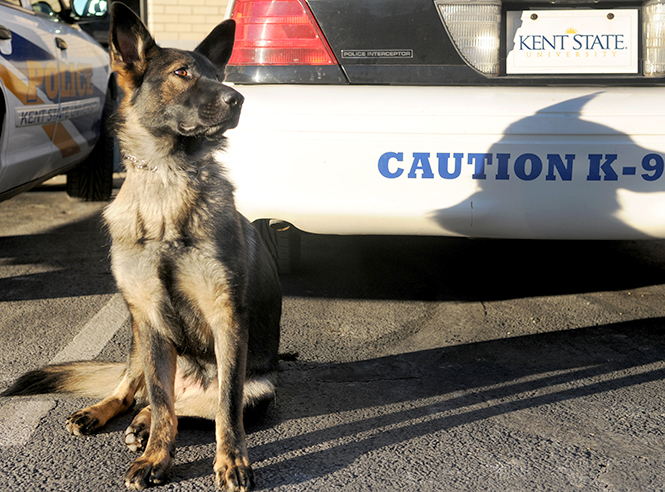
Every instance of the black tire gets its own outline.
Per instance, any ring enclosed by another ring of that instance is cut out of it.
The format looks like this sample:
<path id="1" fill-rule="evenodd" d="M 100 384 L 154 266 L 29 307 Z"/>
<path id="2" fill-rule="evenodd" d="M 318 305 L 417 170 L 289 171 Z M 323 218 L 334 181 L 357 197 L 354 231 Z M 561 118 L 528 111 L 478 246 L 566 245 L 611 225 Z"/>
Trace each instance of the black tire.
<path id="1" fill-rule="evenodd" d="M 300 232 L 294 227 L 286 222 L 270 220 L 257 220 L 253 224 L 262 237 L 277 266 L 278 270 L 280 274 L 290 274 L 297 270 L 300 262 L 301 242 Z"/>
<path id="2" fill-rule="evenodd" d="M 108 128 L 108 120 L 115 110 L 114 86 L 108 86 L 102 117 L 99 139 L 91 153 L 85 161 L 67 173 L 67 180 L 66 191 L 69 196 L 82 199 L 86 201 L 108 201 L 112 195 L 114 162 L 113 150 L 114 146 L 113 138 Z"/>

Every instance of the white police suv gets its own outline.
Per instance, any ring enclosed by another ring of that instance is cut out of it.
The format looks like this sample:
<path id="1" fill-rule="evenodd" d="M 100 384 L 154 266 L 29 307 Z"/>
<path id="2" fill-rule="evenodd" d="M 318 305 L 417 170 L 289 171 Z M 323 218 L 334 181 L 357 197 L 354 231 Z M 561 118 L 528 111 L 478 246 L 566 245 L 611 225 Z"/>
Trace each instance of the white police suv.
<path id="1" fill-rule="evenodd" d="M 228 12 L 237 22 L 236 43 L 226 76 L 246 98 L 239 127 L 229 133 L 231 145 L 226 159 L 236 182 L 238 207 L 251 219 L 269 219 L 315 233 L 372 234 L 417 234 L 498 238 L 583 239 L 665 238 L 665 0 L 234 0 Z"/>
<path id="2" fill-rule="evenodd" d="M 112 141 L 105 133 L 102 119 L 113 110 L 113 97 L 108 54 L 87 34 L 80 29 L 78 22 L 95 19 L 106 14 L 107 2 L 99 0 L 74 0 L 72 7 L 64 0 L 33 1 L 27 0 L 0 0 L 0 199 L 6 199 L 55 175 L 69 170 L 67 190 L 71 195 L 94 200 L 107 199 L 111 192 L 113 166 Z"/>

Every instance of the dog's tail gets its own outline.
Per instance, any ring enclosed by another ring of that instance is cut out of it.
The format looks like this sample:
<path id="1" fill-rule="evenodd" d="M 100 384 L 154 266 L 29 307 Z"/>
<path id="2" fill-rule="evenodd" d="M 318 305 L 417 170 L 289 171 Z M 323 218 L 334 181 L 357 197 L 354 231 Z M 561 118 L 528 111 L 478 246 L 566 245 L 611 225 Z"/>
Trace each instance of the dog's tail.
<path id="1" fill-rule="evenodd" d="M 275 380 L 276 374 L 271 373 L 246 378 L 244 386 L 243 403 L 243 410 L 245 422 L 251 425 L 252 423 L 257 422 L 267 413 L 267 409 L 275 399 Z"/>
<path id="2" fill-rule="evenodd" d="M 112 393 L 120 381 L 124 373 L 126 364 L 122 363 L 99 362 L 93 361 L 82 361 L 52 365 L 28 372 L 17 379 L 8 389 L 3 392 L 1 396 L 13 396 L 52 393 L 70 393 L 88 397 L 103 398 Z"/>
<path id="3" fill-rule="evenodd" d="M 121 363 L 82 361 L 47 366 L 23 374 L 7 389 L 0 396 L 17 396 L 53 393 L 66 393 L 95 398 L 102 399 L 113 393 L 123 377 L 126 365 Z M 268 373 L 249 377 L 245 380 L 243 405 L 245 416 L 251 420 L 258 419 L 266 410 L 275 397 L 274 374 Z M 218 392 L 215 384 L 209 392 L 201 392 L 200 396 L 191 396 L 176 402 L 176 410 L 179 416 L 193 416 L 214 419 Z M 143 392 L 139 390 L 136 396 L 142 398 Z"/>
<path id="4" fill-rule="evenodd" d="M 246 378 L 244 386 L 244 399 L 243 404 L 245 408 L 261 406 L 265 402 L 272 401 L 275 397 L 275 392 L 274 375 L 270 374 L 257 377 Z"/>

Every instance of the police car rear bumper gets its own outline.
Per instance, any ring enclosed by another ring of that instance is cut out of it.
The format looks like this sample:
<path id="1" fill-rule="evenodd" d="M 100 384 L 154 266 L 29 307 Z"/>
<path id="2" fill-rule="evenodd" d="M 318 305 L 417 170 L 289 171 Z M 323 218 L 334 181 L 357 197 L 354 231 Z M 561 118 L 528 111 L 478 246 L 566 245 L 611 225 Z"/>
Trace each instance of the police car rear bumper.
<path id="1" fill-rule="evenodd" d="M 223 158 L 237 187 L 237 206 L 251 220 L 267 218 L 284 220 L 308 232 L 352 234 L 417 234 L 480 237 L 551 239 L 610 239 L 665 238 L 665 91 L 656 87 L 614 88 L 563 88 L 304 86 L 240 86 L 235 87 L 246 97 L 239 127 L 229 132 L 229 150 Z"/>

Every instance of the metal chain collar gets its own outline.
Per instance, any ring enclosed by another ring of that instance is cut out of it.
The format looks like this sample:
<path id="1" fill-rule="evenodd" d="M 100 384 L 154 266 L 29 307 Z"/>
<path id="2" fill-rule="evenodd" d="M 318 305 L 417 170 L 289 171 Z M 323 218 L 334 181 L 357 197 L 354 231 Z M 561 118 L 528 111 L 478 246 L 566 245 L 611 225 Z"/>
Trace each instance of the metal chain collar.
<path id="1" fill-rule="evenodd" d="M 150 166 L 146 160 L 139 159 L 134 156 L 125 153 L 123 161 L 128 161 L 132 164 L 135 169 L 140 170 L 144 170 L 154 172 L 158 170 L 157 166 Z"/>

